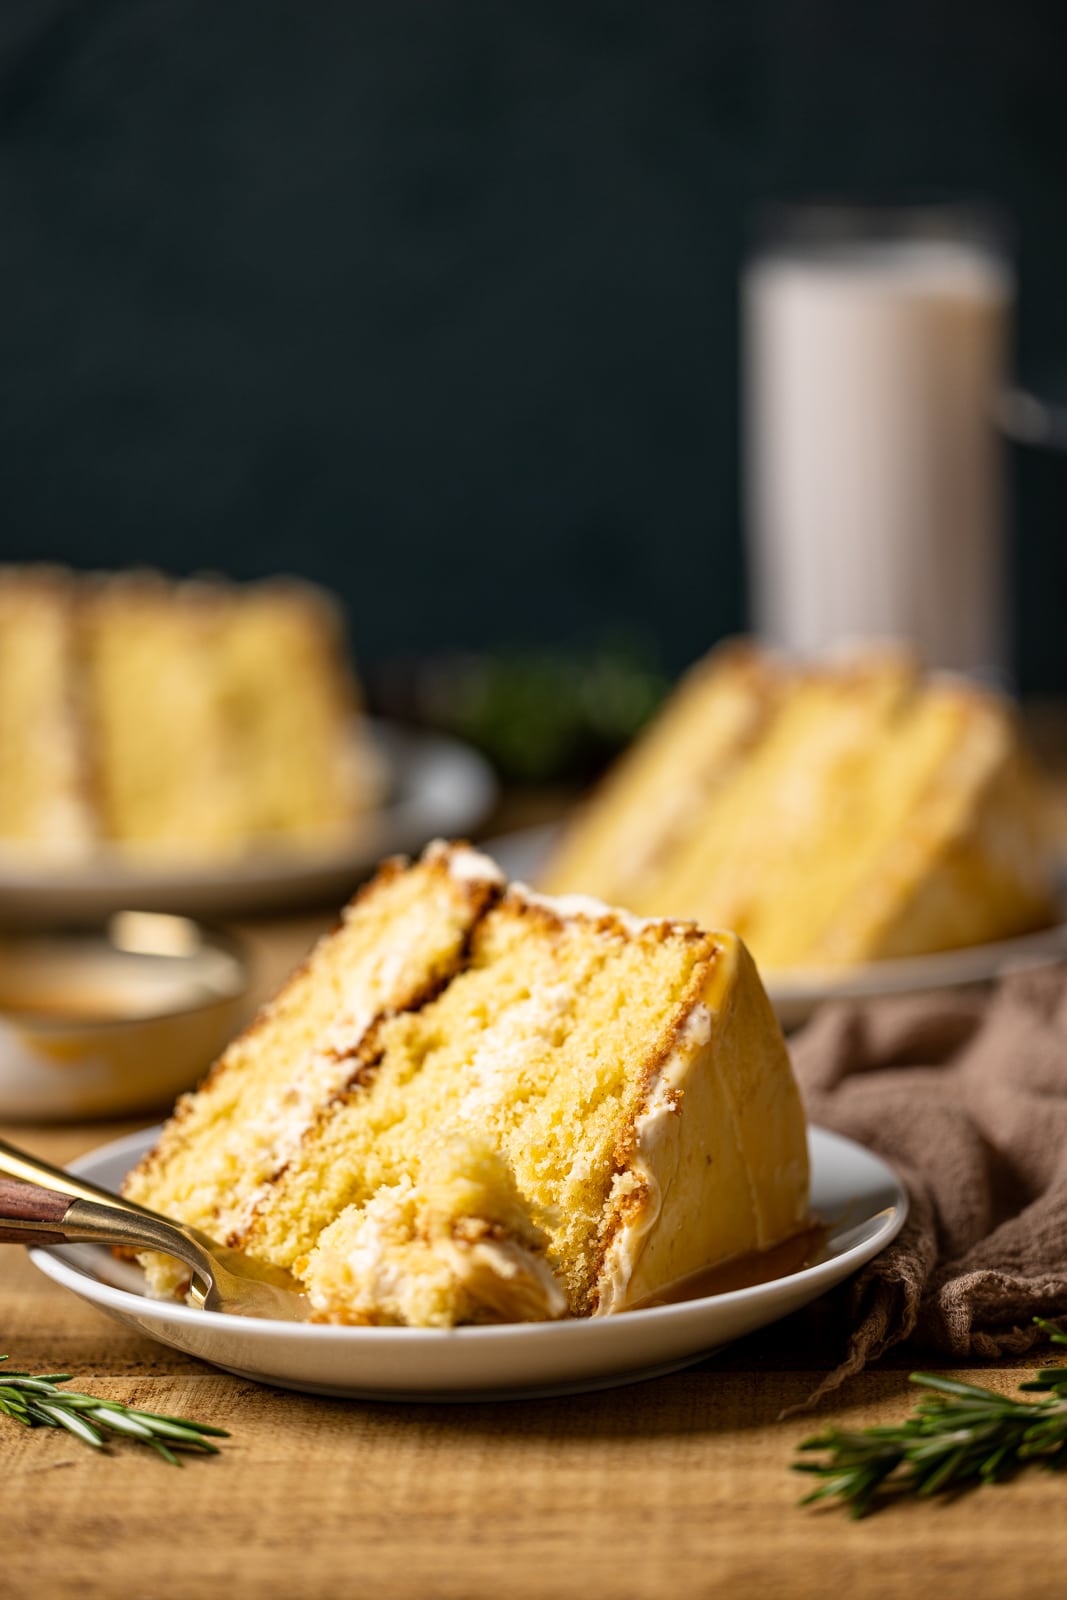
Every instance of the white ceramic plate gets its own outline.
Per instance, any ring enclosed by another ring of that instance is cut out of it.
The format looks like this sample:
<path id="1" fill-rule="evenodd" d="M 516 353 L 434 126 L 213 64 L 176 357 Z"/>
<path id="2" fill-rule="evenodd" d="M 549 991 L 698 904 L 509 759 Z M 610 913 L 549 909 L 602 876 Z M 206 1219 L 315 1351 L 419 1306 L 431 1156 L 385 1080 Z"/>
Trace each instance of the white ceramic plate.
<path id="1" fill-rule="evenodd" d="M 908 1202 L 899 1181 L 881 1160 L 851 1141 L 818 1128 L 810 1130 L 813 1211 L 828 1227 L 827 1241 L 817 1263 L 783 1277 L 719 1295 L 598 1319 L 439 1330 L 334 1327 L 251 1320 L 147 1299 L 139 1270 L 116 1262 L 104 1248 L 74 1245 L 30 1252 L 35 1264 L 50 1278 L 148 1336 L 239 1375 L 289 1388 L 349 1397 L 400 1400 L 475 1400 L 585 1391 L 660 1375 L 685 1366 L 724 1344 L 796 1310 L 854 1272 L 892 1240 L 904 1221 Z M 104 1146 L 73 1164 L 72 1171 L 112 1190 L 158 1135 L 151 1129 Z"/>
<path id="2" fill-rule="evenodd" d="M 0 904 L 6 924 L 54 923 L 99 919 L 118 909 L 166 910 L 200 917 L 256 913 L 302 902 L 342 901 L 384 854 L 417 850 L 432 837 L 464 835 L 477 827 L 494 803 L 497 783 L 483 757 L 457 741 L 372 721 L 372 736 L 384 763 L 387 799 L 379 810 L 361 819 L 349 842 L 316 853 L 269 849 L 235 862 L 148 867 L 109 854 L 51 869 L 0 858 Z"/>
<path id="3" fill-rule="evenodd" d="M 928 992 L 987 982 L 1014 970 L 1064 959 L 1067 954 L 1067 898 L 1065 894 L 1064 921 L 1055 927 L 1013 939 L 918 957 L 863 964 L 844 971 L 797 970 L 786 973 L 763 972 L 764 983 L 783 1028 L 800 1026 L 821 1002 L 836 999 L 869 999 L 898 994 Z M 525 829 L 488 841 L 481 847 L 496 860 L 509 877 L 534 882 L 560 830 L 553 826 Z"/>

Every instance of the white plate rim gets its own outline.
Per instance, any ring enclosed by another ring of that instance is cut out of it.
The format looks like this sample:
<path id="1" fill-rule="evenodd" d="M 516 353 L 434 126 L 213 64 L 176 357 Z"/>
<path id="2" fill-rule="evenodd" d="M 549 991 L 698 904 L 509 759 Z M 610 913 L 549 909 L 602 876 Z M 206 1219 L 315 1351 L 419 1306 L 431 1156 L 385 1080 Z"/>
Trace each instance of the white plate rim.
<path id="1" fill-rule="evenodd" d="M 372 868 L 384 854 L 419 849 L 431 836 L 464 834 L 476 829 L 494 805 L 499 787 L 489 762 L 470 746 L 450 736 L 369 717 L 364 720 L 378 754 L 399 790 L 380 807 L 355 821 L 352 837 L 317 848 L 297 851 L 267 842 L 249 854 L 222 861 L 144 862 L 102 851 L 86 859 L 55 864 L 18 860 L 11 849 L 0 850 L 0 889 L 6 922 L 53 914 L 66 904 L 72 917 L 128 908 L 199 912 L 203 896 L 221 907 L 229 896 L 238 911 L 245 896 L 254 895 L 256 910 L 271 903 L 272 890 L 286 898 L 306 884 L 325 886 Z"/>
<path id="2" fill-rule="evenodd" d="M 160 1331 L 142 1330 L 166 1343 L 165 1325 L 221 1334 L 223 1343 L 239 1329 L 242 1343 L 264 1345 L 280 1339 L 330 1346 L 376 1347 L 411 1355 L 421 1351 L 440 1351 L 445 1344 L 487 1349 L 521 1341 L 525 1344 L 573 1340 L 576 1331 L 597 1329 L 596 1337 L 626 1336 L 623 1330 L 701 1320 L 712 1312 L 779 1299 L 784 1287 L 804 1292 L 797 1305 L 811 1300 L 848 1277 L 882 1251 L 897 1236 L 908 1214 L 908 1197 L 900 1178 L 882 1158 L 850 1138 L 819 1127 L 808 1127 L 813 1168 L 860 1155 L 886 1194 L 886 1204 L 858 1218 L 840 1217 L 830 1237 L 846 1237 L 858 1227 L 875 1224 L 873 1232 L 825 1260 L 761 1284 L 608 1318 L 437 1329 L 343 1327 L 239 1318 L 162 1301 L 101 1281 L 63 1255 L 64 1247 L 39 1247 L 30 1251 L 31 1260 L 49 1279 L 99 1308 L 130 1317 L 147 1315 L 160 1325 Z M 93 1180 L 102 1164 L 122 1159 L 132 1165 L 158 1136 L 158 1128 L 149 1128 L 96 1148 L 70 1164 L 70 1170 Z M 346 1384 L 331 1392 L 352 1397 L 428 1399 L 472 1398 L 468 1395 L 433 1394 L 417 1385 L 402 1385 L 389 1392 Z M 675 1368 L 704 1357 L 717 1343 L 712 1336 L 686 1360 L 672 1362 Z M 298 1388 L 310 1385 L 291 1382 L 280 1370 L 273 1377 L 265 1373 L 258 1380 Z M 476 1398 L 502 1398 L 516 1391 L 489 1386 Z M 546 1389 L 538 1385 L 530 1394 L 568 1392 L 569 1386 Z M 227 1369 L 225 1356 L 204 1355 L 200 1358 Z M 771 1313 L 753 1326 L 764 1325 L 796 1308 Z M 599 1386 L 586 1380 L 577 1386 L 581 1391 Z M 628 1381 L 616 1374 L 611 1382 Z"/>

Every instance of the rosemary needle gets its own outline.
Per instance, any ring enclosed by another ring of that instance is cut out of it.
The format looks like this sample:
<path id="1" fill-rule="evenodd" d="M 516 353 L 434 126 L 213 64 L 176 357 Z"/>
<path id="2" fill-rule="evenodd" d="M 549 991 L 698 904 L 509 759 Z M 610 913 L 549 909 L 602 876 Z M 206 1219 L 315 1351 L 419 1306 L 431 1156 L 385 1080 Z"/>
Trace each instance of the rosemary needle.
<path id="1" fill-rule="evenodd" d="M 909 1380 L 931 1392 L 904 1423 L 870 1427 L 859 1431 L 830 1429 L 799 1444 L 800 1452 L 825 1452 L 826 1460 L 794 1462 L 794 1469 L 823 1479 L 800 1503 L 837 1498 L 856 1519 L 879 1507 L 910 1496 L 925 1498 L 999 1481 L 1032 1464 L 1052 1470 L 1067 1470 L 1067 1365 L 1040 1369 L 1035 1378 L 1019 1386 L 1021 1391 L 1044 1393 L 1039 1401 L 1020 1400 L 937 1374 L 912 1373 Z M 1067 1347 L 1067 1336 L 1046 1320 L 1034 1319 L 1053 1344 Z"/>
<path id="2" fill-rule="evenodd" d="M 60 1388 L 73 1376 L 66 1373 L 35 1375 L 3 1369 L 0 1375 L 0 1412 L 27 1427 L 42 1425 L 64 1429 L 96 1450 L 105 1450 L 108 1432 L 148 1446 L 170 1464 L 182 1465 L 176 1451 L 182 1450 L 217 1455 L 218 1449 L 207 1436 L 228 1437 L 226 1430 L 193 1420 L 149 1412 L 114 1401 Z"/>

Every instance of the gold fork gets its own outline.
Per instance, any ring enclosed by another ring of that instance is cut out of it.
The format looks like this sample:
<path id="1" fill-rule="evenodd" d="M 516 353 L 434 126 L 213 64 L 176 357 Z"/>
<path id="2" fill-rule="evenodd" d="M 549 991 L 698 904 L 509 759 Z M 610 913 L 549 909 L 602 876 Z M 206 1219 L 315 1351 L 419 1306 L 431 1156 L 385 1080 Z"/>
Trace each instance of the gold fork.
<path id="1" fill-rule="evenodd" d="M 174 1257 L 189 1267 L 193 1276 L 188 1298 L 200 1309 L 295 1322 L 308 1319 L 308 1302 L 289 1272 L 260 1262 L 237 1250 L 224 1247 L 199 1230 L 171 1220 L 38 1159 L 0 1139 L 0 1240 L 33 1246 L 80 1242 L 102 1243 L 130 1250 L 152 1250 Z"/>

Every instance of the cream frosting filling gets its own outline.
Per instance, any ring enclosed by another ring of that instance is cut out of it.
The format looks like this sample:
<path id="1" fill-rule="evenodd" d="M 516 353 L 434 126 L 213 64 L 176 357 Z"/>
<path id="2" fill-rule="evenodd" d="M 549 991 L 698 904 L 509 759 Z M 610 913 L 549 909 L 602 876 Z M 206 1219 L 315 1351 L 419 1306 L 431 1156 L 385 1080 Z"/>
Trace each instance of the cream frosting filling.
<path id="1" fill-rule="evenodd" d="M 506 1321 L 553 1320 L 568 1315 L 568 1302 L 562 1286 L 544 1257 L 516 1239 L 478 1241 L 472 1244 L 456 1240 L 442 1241 L 438 1246 L 439 1253 L 448 1260 L 458 1280 L 476 1305 L 491 1311 Z"/>
<path id="2" fill-rule="evenodd" d="M 225 1237 L 245 1233 L 272 1192 L 273 1177 L 297 1156 L 303 1141 L 316 1120 L 323 1103 L 347 1086 L 360 1046 L 382 1012 L 383 999 L 395 991 L 407 959 L 407 950 L 386 946 L 373 964 L 369 978 L 364 972 L 326 1033 L 308 1054 L 298 1074 L 265 1097 L 254 1120 L 244 1122 L 239 1131 L 242 1167 L 256 1185 L 229 1208 L 219 1207 L 217 1227 Z M 437 841 L 427 852 L 445 864 L 450 876 L 459 883 L 484 882 L 497 885 L 503 878 L 493 861 L 469 847 Z"/>
<path id="3" fill-rule="evenodd" d="M 659 917 L 642 917 L 621 908 L 612 906 L 592 896 L 576 893 L 553 896 L 544 894 L 521 882 L 515 882 L 511 887 L 511 892 L 527 904 L 545 909 L 563 921 L 580 920 L 599 921 L 606 917 L 617 923 L 633 936 L 651 927 L 672 927 L 680 925 L 674 919 Z"/>
<path id="4" fill-rule="evenodd" d="M 498 886 L 506 880 L 501 868 L 489 857 L 466 844 L 453 844 L 437 838 L 426 849 L 423 859 L 429 861 L 444 860 L 451 877 L 458 882 L 487 882 Z"/>

